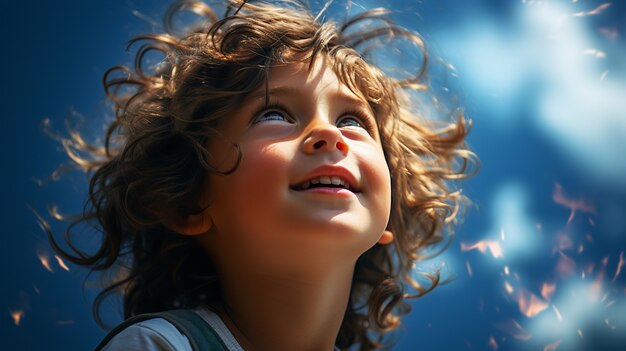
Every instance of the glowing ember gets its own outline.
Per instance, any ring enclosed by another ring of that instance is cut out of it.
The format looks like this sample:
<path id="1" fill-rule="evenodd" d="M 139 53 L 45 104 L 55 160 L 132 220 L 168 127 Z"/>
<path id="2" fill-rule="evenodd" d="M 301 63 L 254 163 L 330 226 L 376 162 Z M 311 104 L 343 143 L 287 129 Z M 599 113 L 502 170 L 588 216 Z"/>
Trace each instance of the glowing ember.
<path id="1" fill-rule="evenodd" d="M 562 316 L 560 312 L 554 304 L 553 303 L 552 307 L 555 313 L 558 320 L 562 322 Z"/>
<path id="2" fill-rule="evenodd" d="M 62 268 L 67 271 L 69 271 L 69 269 L 67 265 L 64 262 L 59 256 L 55 255 L 55 259 L 57 260 L 58 265 Z"/>
<path id="3" fill-rule="evenodd" d="M 498 347 L 498 346 L 493 336 L 490 336 L 490 338 L 488 344 L 494 351 L 497 351 Z"/>
<path id="4" fill-rule="evenodd" d="M 555 351 L 560 344 L 561 342 L 561 340 L 559 340 L 557 341 L 552 343 L 545 346 L 543 350 L 544 351 Z"/>
<path id="5" fill-rule="evenodd" d="M 556 266 L 556 271 L 562 276 L 566 276 L 570 275 L 574 272 L 576 268 L 576 264 L 573 259 L 572 259 L 560 251 L 559 252 L 560 256 Z"/>
<path id="6" fill-rule="evenodd" d="M 510 335 L 514 338 L 520 340 L 528 340 L 533 336 L 525 330 L 517 321 L 512 319 L 504 322 L 499 323 L 495 325 L 497 328 Z"/>
<path id="7" fill-rule="evenodd" d="M 44 254 L 38 254 L 38 257 L 41 263 L 49 272 L 54 273 L 54 272 L 50 265 L 49 258 Z"/>
<path id="8" fill-rule="evenodd" d="M 623 255 L 624 254 L 623 250 L 620 254 L 619 260 L 616 271 L 612 280 L 613 284 L 615 282 L 617 278 L 621 273 L 622 267 L 623 267 L 625 263 Z"/>
<path id="9" fill-rule="evenodd" d="M 504 283 L 506 291 L 510 294 L 512 294 L 514 290 L 512 286 L 506 281 Z"/>
<path id="10" fill-rule="evenodd" d="M 520 312 L 529 318 L 533 317 L 544 311 L 548 307 L 548 303 L 544 301 L 534 294 L 528 292 L 524 290 L 522 290 L 518 297 L 518 301 Z"/>
<path id="11" fill-rule="evenodd" d="M 600 29 L 599 27 L 599 32 L 605 37 L 611 41 L 615 41 L 618 38 L 619 34 L 616 27 L 601 27 Z"/>
<path id="12" fill-rule="evenodd" d="M 20 325 L 21 319 L 22 319 L 24 315 L 24 311 L 23 310 L 19 310 L 13 311 L 9 310 L 9 312 L 13 320 L 15 325 L 18 326 Z"/>
<path id="13" fill-rule="evenodd" d="M 602 261 L 602 266 L 598 273 L 597 277 L 591 285 L 591 293 L 592 299 L 593 301 L 597 301 L 599 297 L 602 290 L 602 286 L 605 274 L 606 266 L 608 262 L 608 257 L 605 257 Z"/>
<path id="14" fill-rule="evenodd" d="M 564 250 L 569 250 L 573 249 L 574 245 L 574 244 L 570 236 L 566 233 L 559 233 L 555 236 L 556 244 L 553 252 L 555 252 L 559 250 L 563 251 Z"/>
<path id="15" fill-rule="evenodd" d="M 574 200 L 567 198 L 564 192 L 562 187 L 559 183 L 555 183 L 555 189 L 553 193 L 553 198 L 554 202 L 563 206 L 570 209 L 570 215 L 567 222 L 569 224 L 573 219 L 577 210 L 583 212 L 595 214 L 596 212 L 594 207 L 588 204 L 583 200 Z"/>
<path id="16" fill-rule="evenodd" d="M 483 240 L 471 245 L 469 244 L 461 243 L 461 249 L 463 252 L 477 249 L 484 254 L 488 250 L 490 251 L 494 258 L 503 258 L 502 250 L 499 243 L 496 241 Z"/>
<path id="17" fill-rule="evenodd" d="M 589 16 L 594 15 L 598 15 L 600 14 L 609 7 L 611 6 L 611 3 L 605 3 L 598 6 L 594 9 L 590 11 L 574 13 L 572 16 L 576 17 Z"/>
<path id="18" fill-rule="evenodd" d="M 551 284 L 545 283 L 543 283 L 541 291 L 541 296 L 545 299 L 549 301 L 556 289 L 556 283 Z"/>

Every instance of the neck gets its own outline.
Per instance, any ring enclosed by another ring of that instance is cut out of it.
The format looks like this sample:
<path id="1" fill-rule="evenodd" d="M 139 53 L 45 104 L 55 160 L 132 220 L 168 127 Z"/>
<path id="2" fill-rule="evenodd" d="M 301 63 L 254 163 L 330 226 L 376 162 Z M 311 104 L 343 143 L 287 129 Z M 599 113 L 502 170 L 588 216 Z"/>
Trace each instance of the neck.
<path id="1" fill-rule="evenodd" d="M 222 273 L 222 277 L 236 277 L 236 279 L 221 279 L 222 299 L 221 316 L 235 337 L 245 350 L 261 351 L 270 350 L 332 350 L 347 307 L 351 286 L 354 263 L 325 270 L 319 269 L 304 275 L 299 271 L 300 275 L 294 276 L 287 273 L 280 275 L 268 275 L 249 269 L 241 269 L 237 272 Z"/>

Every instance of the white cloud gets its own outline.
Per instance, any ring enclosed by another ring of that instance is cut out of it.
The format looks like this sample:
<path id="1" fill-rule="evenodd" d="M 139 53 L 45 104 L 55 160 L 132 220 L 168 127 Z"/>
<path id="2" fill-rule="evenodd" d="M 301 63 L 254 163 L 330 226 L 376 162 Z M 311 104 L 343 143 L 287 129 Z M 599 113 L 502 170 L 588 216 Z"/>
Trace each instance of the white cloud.
<path id="1" fill-rule="evenodd" d="M 615 46 L 607 48 L 608 52 L 602 51 L 587 17 L 572 17 L 573 13 L 579 12 L 582 5 L 559 1 L 517 6 L 517 18 L 505 26 L 488 17 L 472 21 L 442 36 L 441 42 L 445 52 L 458 55 L 452 63 L 457 66 L 467 94 L 481 106 L 476 118 L 492 117 L 487 122 L 502 127 L 515 125 L 511 119 L 532 117 L 531 124 L 545 134 L 582 174 L 593 177 L 595 181 L 625 188 L 626 158 L 622 153 L 626 148 L 626 74 L 623 66 L 609 67 L 608 62 L 621 62 L 614 57 L 626 57 L 626 49 Z M 528 111 L 527 115 L 518 111 Z"/>

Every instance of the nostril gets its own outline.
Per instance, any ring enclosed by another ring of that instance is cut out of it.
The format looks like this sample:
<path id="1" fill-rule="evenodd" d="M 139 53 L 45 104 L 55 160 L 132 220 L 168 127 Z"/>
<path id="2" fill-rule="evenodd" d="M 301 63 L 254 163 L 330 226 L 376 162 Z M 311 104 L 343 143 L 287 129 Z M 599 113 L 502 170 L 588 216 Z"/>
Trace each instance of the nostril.
<path id="1" fill-rule="evenodd" d="M 347 144 L 344 143 L 340 141 L 341 142 L 337 142 L 336 146 L 338 150 L 339 150 L 344 153 L 346 153 L 348 151 L 348 147 Z"/>
<path id="2" fill-rule="evenodd" d="M 319 149 L 325 146 L 326 142 L 324 140 L 320 140 L 316 142 L 315 142 L 313 146 L 315 150 L 316 149 Z"/>

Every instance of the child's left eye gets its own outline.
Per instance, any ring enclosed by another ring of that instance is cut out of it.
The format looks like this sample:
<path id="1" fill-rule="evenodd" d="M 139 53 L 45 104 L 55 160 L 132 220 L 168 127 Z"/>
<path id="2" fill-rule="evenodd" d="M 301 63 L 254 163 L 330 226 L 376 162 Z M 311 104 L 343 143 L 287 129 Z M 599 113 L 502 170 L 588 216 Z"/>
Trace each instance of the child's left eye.
<path id="1" fill-rule="evenodd" d="M 337 123 L 337 127 L 341 128 L 342 127 L 354 127 L 365 128 L 365 127 L 357 118 L 353 117 L 344 117 L 340 119 L 339 119 Z"/>

